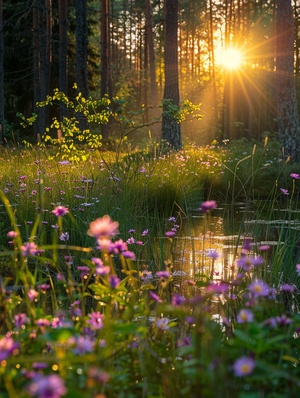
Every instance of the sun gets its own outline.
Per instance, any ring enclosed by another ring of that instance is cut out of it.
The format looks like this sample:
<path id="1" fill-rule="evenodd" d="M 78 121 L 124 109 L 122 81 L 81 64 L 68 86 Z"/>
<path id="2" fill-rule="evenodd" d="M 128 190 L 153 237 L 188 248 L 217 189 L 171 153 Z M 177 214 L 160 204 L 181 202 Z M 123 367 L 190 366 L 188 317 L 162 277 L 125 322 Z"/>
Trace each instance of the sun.
<path id="1" fill-rule="evenodd" d="M 221 53 L 220 60 L 220 64 L 226 69 L 232 70 L 240 68 L 243 62 L 243 56 L 240 50 L 236 48 L 229 48 Z"/>

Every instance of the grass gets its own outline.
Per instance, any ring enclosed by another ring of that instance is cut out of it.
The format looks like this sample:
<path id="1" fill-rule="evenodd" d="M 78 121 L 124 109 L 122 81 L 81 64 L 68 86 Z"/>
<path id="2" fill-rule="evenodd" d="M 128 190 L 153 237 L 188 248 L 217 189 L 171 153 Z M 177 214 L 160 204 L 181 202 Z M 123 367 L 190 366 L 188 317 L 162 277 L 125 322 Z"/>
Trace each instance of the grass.
<path id="1" fill-rule="evenodd" d="M 0 173 L 1 208 L 0 299 L 0 397 L 18 397 L 165 397 L 284 397 L 297 395 L 300 381 L 299 364 L 299 344 L 300 318 L 298 314 L 299 271 L 295 266 L 300 260 L 297 224 L 298 177 L 291 178 L 290 173 L 297 173 L 297 166 L 282 160 L 276 143 L 255 144 L 250 148 L 242 142 L 234 142 L 221 147 L 213 146 L 202 148 L 191 146 L 180 152 L 162 156 L 157 148 L 120 153 L 93 151 L 86 162 L 78 163 L 49 159 L 47 149 L 23 150 L 6 148 L 1 152 Z M 244 208 L 236 238 L 236 248 L 226 278 L 216 272 L 217 253 L 208 253 L 204 244 L 211 228 L 211 213 L 199 213 L 201 203 L 208 199 L 226 203 L 218 209 L 230 229 L 236 219 L 236 201 L 243 201 Z M 180 234 L 190 238 L 191 246 L 187 249 L 184 241 L 182 251 L 194 269 L 192 273 L 178 273 L 176 255 Z M 96 220 L 107 232 L 92 231 L 91 221 Z M 270 241 L 278 243 L 265 251 L 260 250 L 261 243 Z M 195 244 L 198 238 L 203 239 L 203 246 L 198 255 Z M 59 218 L 52 212 L 59 206 L 66 212 Z M 210 267 L 203 266 L 203 260 L 209 254 Z M 119 222 L 118 235 L 114 230 L 112 220 Z M 290 195 L 284 195 L 280 188 L 288 189 Z M 195 214 L 202 223 L 200 236 L 198 222 Z M 107 213 L 110 217 L 109 222 L 102 219 Z M 252 247 L 246 238 L 251 235 Z"/>

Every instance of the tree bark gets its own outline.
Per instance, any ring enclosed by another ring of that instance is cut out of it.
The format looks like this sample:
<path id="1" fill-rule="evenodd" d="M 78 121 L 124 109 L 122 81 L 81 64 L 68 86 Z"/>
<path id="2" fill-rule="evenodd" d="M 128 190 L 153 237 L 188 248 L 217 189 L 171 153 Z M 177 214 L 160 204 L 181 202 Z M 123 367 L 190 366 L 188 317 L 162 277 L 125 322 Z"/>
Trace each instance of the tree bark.
<path id="1" fill-rule="evenodd" d="M 87 0 L 76 0 L 76 81 L 78 89 L 84 98 L 88 97 L 88 77 L 87 56 L 88 40 L 87 17 Z M 81 114 L 77 116 L 79 122 L 79 126 L 81 130 L 86 130 L 88 126 L 86 118 Z"/>
<path id="2" fill-rule="evenodd" d="M 3 33 L 3 2 L 4 1 L 0 0 L 0 144 L 4 143 L 3 142 L 4 133 L 5 125 L 4 98 L 4 54 Z"/>
<path id="3" fill-rule="evenodd" d="M 68 95 L 68 38 L 67 33 L 68 29 L 67 12 L 67 0 L 59 0 L 59 90 L 67 95 Z M 60 121 L 63 121 L 63 119 L 66 115 L 67 111 L 62 103 L 60 109 Z"/>
<path id="4" fill-rule="evenodd" d="M 285 157 L 291 157 L 292 161 L 300 160 L 300 132 L 299 117 L 297 105 L 296 89 L 294 75 L 294 24 L 291 0 L 277 0 L 276 25 L 276 78 L 277 100 L 277 116 L 279 140 L 283 148 Z"/>
<path id="5" fill-rule="evenodd" d="M 163 108 L 162 121 L 162 140 L 166 142 L 170 149 L 180 150 L 182 147 L 181 127 L 173 113 L 170 111 L 170 107 L 176 106 L 179 110 L 179 87 L 178 64 L 178 0 L 165 0 L 165 53 L 164 57 L 165 65 L 165 79 Z"/>

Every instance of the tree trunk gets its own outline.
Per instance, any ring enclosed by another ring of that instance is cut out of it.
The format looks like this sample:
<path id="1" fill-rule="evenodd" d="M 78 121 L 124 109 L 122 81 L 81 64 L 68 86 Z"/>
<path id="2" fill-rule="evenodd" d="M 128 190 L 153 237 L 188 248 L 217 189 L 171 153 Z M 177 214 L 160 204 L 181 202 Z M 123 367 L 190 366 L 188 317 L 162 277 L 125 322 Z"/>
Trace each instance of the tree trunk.
<path id="1" fill-rule="evenodd" d="M 67 0 L 59 0 L 59 90 L 67 95 L 68 95 L 68 40 L 67 33 L 68 29 L 67 14 Z M 61 103 L 60 110 L 60 121 L 64 121 L 63 120 L 67 113 L 65 106 Z"/>
<path id="2" fill-rule="evenodd" d="M 88 40 L 87 17 L 87 0 L 76 0 L 76 66 L 76 81 L 78 89 L 84 98 L 88 98 L 88 79 L 87 56 Z M 79 126 L 81 130 L 86 130 L 88 127 L 87 121 L 85 116 L 81 114 L 77 116 L 79 122 Z"/>
<path id="3" fill-rule="evenodd" d="M 276 27 L 276 78 L 277 100 L 277 116 L 279 140 L 284 150 L 285 158 L 290 156 L 293 161 L 300 160 L 300 130 L 294 74 L 294 26 L 292 5 L 290 0 L 277 0 Z"/>
<path id="4" fill-rule="evenodd" d="M 109 24 L 108 20 L 109 10 L 109 5 L 108 0 L 101 0 L 101 95 L 102 99 L 105 95 L 109 95 L 109 36 Z M 108 124 L 103 124 L 101 127 L 101 133 L 103 138 L 107 139 L 109 135 L 109 128 Z"/>
<path id="5" fill-rule="evenodd" d="M 178 150 L 182 149 L 181 127 L 173 113 L 170 111 L 170 107 L 179 107 L 179 87 L 178 64 L 178 0 L 165 0 L 165 54 L 164 58 L 165 62 L 165 81 L 163 106 L 162 123 L 162 140 L 165 141 L 170 149 Z"/>
<path id="6" fill-rule="evenodd" d="M 4 132 L 5 126 L 4 119 L 5 121 L 4 104 L 4 55 L 3 34 L 3 4 L 2 0 L 0 0 L 0 144 L 4 143 L 3 142 Z"/>

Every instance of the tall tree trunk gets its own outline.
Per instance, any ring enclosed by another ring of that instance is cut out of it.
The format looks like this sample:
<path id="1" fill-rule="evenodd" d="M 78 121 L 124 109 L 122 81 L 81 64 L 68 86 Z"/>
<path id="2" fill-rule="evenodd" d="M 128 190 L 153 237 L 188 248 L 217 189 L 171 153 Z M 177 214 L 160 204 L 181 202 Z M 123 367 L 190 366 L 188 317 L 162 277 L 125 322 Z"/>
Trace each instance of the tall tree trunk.
<path id="1" fill-rule="evenodd" d="M 147 41 L 149 53 L 150 78 L 150 105 L 152 106 L 156 106 L 157 104 L 157 86 L 156 77 L 155 58 L 154 45 L 153 28 L 152 15 L 151 4 L 151 0 L 146 0 L 146 23 Z"/>
<path id="2" fill-rule="evenodd" d="M 76 81 L 78 89 L 84 98 L 88 98 L 88 79 L 87 56 L 88 40 L 87 17 L 87 0 L 76 0 L 76 66 Z M 79 122 L 79 126 L 81 130 L 86 130 L 88 126 L 86 118 L 82 115 L 77 115 Z"/>
<path id="3" fill-rule="evenodd" d="M 36 107 L 36 102 L 41 101 L 40 91 L 41 93 L 40 86 L 40 54 L 39 47 L 40 49 L 39 40 L 39 21 L 40 17 L 39 6 L 39 0 L 34 0 L 33 3 L 32 13 L 33 19 L 33 108 L 34 112 L 37 116 L 37 120 L 34 126 L 34 136 L 39 142 L 41 138 L 40 117 L 40 108 Z"/>
<path id="4" fill-rule="evenodd" d="M 293 161 L 300 160 L 300 130 L 294 74 L 294 26 L 292 5 L 290 0 L 277 0 L 276 25 L 276 78 L 277 100 L 277 109 L 278 131 L 280 143 L 283 147 L 285 156 L 290 156 Z"/>
<path id="5" fill-rule="evenodd" d="M 109 13 L 109 4 L 108 0 L 101 0 L 101 95 L 102 99 L 106 94 L 110 96 L 109 89 L 109 23 L 108 19 Z M 101 133 L 103 138 L 107 139 L 109 135 L 109 128 L 108 124 L 103 124 L 101 127 Z"/>
<path id="6" fill-rule="evenodd" d="M 4 132 L 5 126 L 4 99 L 4 54 L 3 33 L 3 2 L 4 1 L 0 0 L 0 144 L 4 143 L 3 142 Z"/>
<path id="7" fill-rule="evenodd" d="M 59 90 L 67 95 L 68 95 L 68 38 L 67 33 L 68 29 L 67 14 L 67 0 L 59 0 Z M 60 110 L 60 121 L 64 121 L 63 120 L 67 113 L 65 106 L 61 103 Z"/>
<path id="8" fill-rule="evenodd" d="M 166 142 L 170 149 L 178 150 L 182 149 L 181 127 L 174 115 L 170 110 L 170 106 L 172 107 L 176 106 L 179 110 L 179 87 L 178 64 L 178 0 L 165 0 L 165 54 L 164 58 L 165 62 L 165 80 L 162 122 L 162 140 Z"/>

